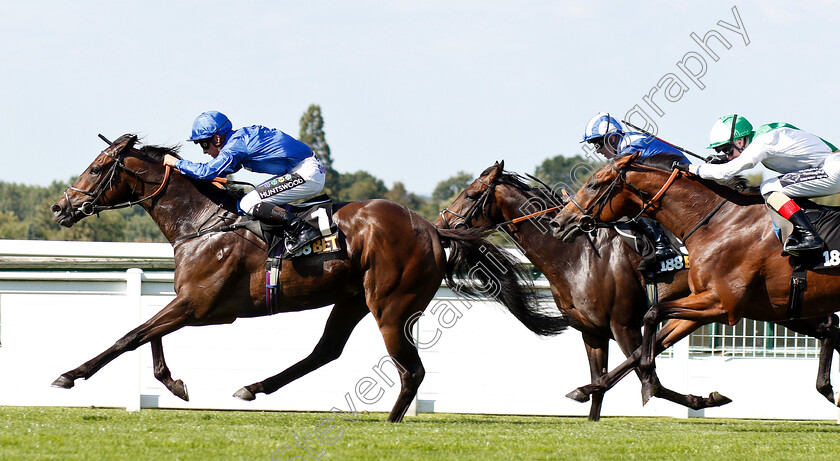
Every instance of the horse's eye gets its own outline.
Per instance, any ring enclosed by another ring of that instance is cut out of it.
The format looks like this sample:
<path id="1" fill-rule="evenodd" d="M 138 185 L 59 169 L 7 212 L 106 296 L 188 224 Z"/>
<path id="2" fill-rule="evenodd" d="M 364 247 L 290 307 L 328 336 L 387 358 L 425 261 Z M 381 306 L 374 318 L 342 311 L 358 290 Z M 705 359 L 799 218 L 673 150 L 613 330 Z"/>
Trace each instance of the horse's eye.
<path id="1" fill-rule="evenodd" d="M 89 173 L 93 175 L 98 175 L 101 171 L 100 167 L 94 166 L 90 168 Z"/>
<path id="2" fill-rule="evenodd" d="M 597 189 L 598 185 L 596 182 L 591 182 L 586 185 L 586 186 L 588 189 L 593 190 Z"/>

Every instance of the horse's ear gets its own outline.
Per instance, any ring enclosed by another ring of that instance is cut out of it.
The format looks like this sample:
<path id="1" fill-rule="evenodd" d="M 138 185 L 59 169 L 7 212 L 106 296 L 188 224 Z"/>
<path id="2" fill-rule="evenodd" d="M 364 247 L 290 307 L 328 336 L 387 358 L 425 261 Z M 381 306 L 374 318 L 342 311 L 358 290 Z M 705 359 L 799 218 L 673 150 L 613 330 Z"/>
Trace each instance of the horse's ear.
<path id="1" fill-rule="evenodd" d="M 128 150 L 132 149 L 138 140 L 138 139 L 137 135 L 131 135 L 128 141 L 123 149 Z"/>
<path id="2" fill-rule="evenodd" d="M 637 161 L 640 157 L 640 153 L 637 152 L 630 155 L 623 156 L 616 158 L 614 164 L 615 168 L 620 169 Z"/>
<path id="3" fill-rule="evenodd" d="M 497 161 L 494 165 L 492 170 L 487 178 L 488 181 L 490 182 L 494 181 L 497 177 L 501 176 L 504 170 L 504 160 L 500 161 L 502 162 Z"/>
<path id="4" fill-rule="evenodd" d="M 132 149 L 138 140 L 137 135 L 129 134 L 125 134 L 114 140 L 110 147 L 112 155 L 117 155 L 124 150 L 128 150 Z"/>

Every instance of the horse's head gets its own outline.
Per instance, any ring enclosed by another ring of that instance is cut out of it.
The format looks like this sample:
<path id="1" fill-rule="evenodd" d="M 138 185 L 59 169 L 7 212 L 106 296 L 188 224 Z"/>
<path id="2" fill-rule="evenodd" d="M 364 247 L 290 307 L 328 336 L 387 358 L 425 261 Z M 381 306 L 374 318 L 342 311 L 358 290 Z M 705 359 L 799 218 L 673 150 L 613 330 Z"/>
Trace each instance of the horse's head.
<path id="1" fill-rule="evenodd" d="M 488 168 L 476 179 L 447 207 L 442 210 L 434 225 L 440 228 L 483 227 L 491 224 L 489 217 L 491 212 L 490 208 L 495 202 L 494 193 L 497 182 L 503 173 L 504 161 L 501 161 Z"/>
<path id="2" fill-rule="evenodd" d="M 582 232 L 590 232 L 596 229 L 597 222 L 612 222 L 622 217 L 636 215 L 644 205 L 638 189 L 628 183 L 625 178 L 626 171 L 639 157 L 639 153 L 615 159 L 597 171 L 550 223 L 554 236 L 566 242 L 571 242 Z"/>
<path id="3" fill-rule="evenodd" d="M 65 191 L 64 196 L 51 206 L 53 218 L 60 225 L 69 227 L 85 217 L 104 210 L 133 205 L 130 200 L 133 195 L 140 192 L 145 181 L 140 177 L 151 160 L 133 148 L 138 136 L 127 134 L 118 138 L 97 156 L 94 160 L 80 175 L 76 182 Z"/>

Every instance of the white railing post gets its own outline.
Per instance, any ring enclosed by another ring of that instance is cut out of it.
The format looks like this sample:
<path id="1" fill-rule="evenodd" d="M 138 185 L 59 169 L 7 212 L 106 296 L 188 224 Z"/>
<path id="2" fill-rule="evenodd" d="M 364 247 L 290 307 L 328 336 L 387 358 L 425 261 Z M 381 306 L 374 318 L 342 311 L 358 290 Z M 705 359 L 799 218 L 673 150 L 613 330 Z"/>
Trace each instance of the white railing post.
<path id="1" fill-rule="evenodd" d="M 689 355 L 689 338 L 687 337 L 680 341 L 679 341 L 670 348 L 673 350 L 673 358 L 675 361 L 680 372 L 681 379 L 678 384 L 680 389 L 686 389 L 689 385 L 691 373 L 691 361 Z M 689 408 L 685 408 L 686 413 L 684 417 L 690 418 L 695 417 L 703 417 L 704 413 L 703 410 L 693 410 Z"/>
<path id="2" fill-rule="evenodd" d="M 127 411 L 139 411 L 141 408 L 141 392 L 140 377 L 141 367 L 140 350 L 138 349 L 127 353 L 126 361 L 129 363 L 127 367 L 125 383 L 126 387 L 125 402 L 125 407 Z M 137 325 L 138 320 L 141 316 L 142 283 L 143 275 L 143 270 L 138 268 L 131 268 L 126 271 L 126 319 L 132 324 L 131 328 Z"/>

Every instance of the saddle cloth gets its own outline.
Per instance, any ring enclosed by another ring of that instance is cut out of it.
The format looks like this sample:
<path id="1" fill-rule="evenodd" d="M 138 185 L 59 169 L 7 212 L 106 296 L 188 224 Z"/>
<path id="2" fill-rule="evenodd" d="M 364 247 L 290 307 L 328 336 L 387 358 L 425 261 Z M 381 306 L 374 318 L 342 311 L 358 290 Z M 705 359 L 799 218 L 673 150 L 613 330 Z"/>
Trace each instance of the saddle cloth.
<path id="1" fill-rule="evenodd" d="M 313 198 L 306 202 L 294 205 L 285 205 L 286 209 L 321 232 L 321 238 L 314 240 L 295 253 L 289 253 L 286 249 L 285 241 L 286 237 L 281 226 L 267 224 L 261 222 L 263 233 L 269 246 L 268 257 L 266 261 L 266 299 L 270 312 L 276 312 L 276 305 L 279 300 L 277 295 L 280 288 L 280 274 L 283 260 L 295 259 L 315 255 L 324 255 L 341 251 L 344 244 L 336 225 L 333 220 L 332 202 L 328 196 L 324 194 Z"/>
<path id="2" fill-rule="evenodd" d="M 642 257 L 642 261 L 639 263 L 638 270 L 643 273 L 647 273 L 660 274 L 678 271 L 689 267 L 688 252 L 680 240 L 669 231 L 663 227 L 662 230 L 669 242 L 671 246 L 680 256 L 663 260 L 657 260 L 655 253 L 655 245 L 640 231 L 636 228 L 632 222 L 616 222 L 613 227 L 616 231 L 628 245 Z"/>

